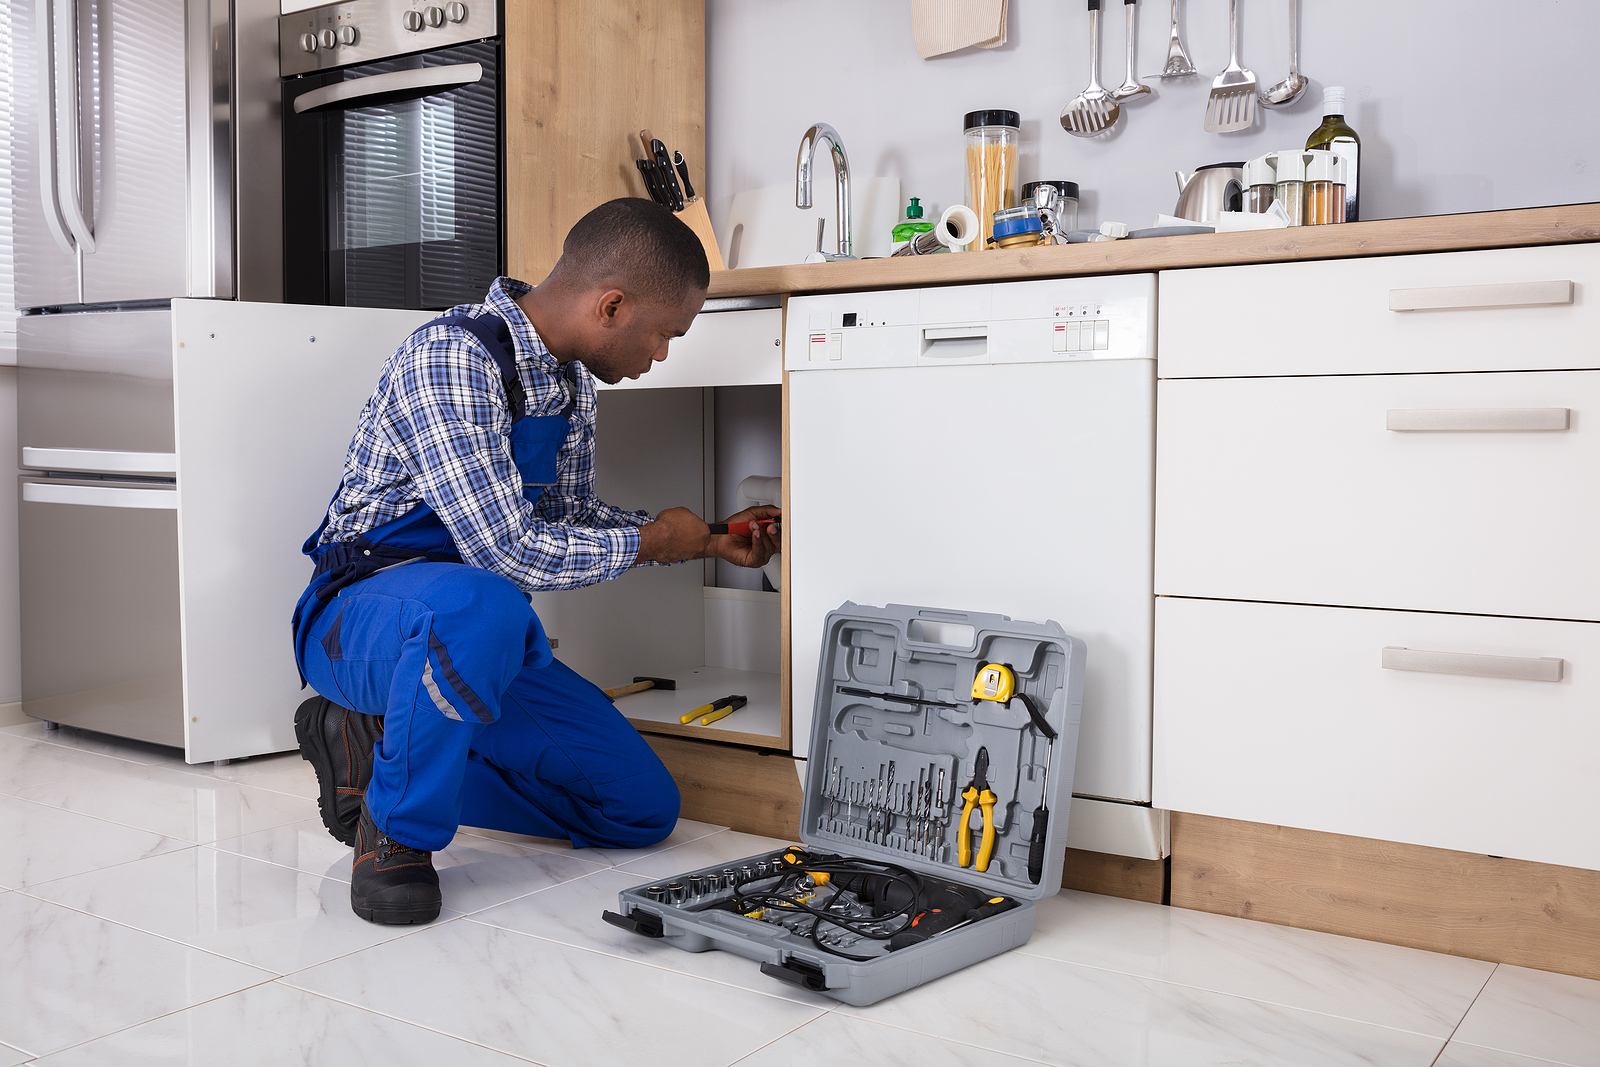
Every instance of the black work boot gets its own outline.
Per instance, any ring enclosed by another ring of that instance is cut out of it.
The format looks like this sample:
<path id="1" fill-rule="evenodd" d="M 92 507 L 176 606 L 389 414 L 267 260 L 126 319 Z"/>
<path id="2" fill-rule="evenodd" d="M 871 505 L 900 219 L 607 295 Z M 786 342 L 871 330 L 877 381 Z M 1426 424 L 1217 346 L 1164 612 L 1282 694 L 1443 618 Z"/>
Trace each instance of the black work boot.
<path id="1" fill-rule="evenodd" d="M 441 911 L 441 897 L 438 876 L 432 864 L 431 853 L 415 849 L 398 842 L 379 831 L 363 803 L 359 812 L 351 886 L 352 909 L 360 917 L 370 922 L 387 925 L 405 925 L 431 922 Z"/>
<path id="2" fill-rule="evenodd" d="M 295 731 L 301 755 L 314 769 L 319 786 L 318 804 L 322 820 L 332 837 L 347 845 L 353 845 L 365 790 L 372 774 L 375 746 L 382 736 L 383 718 L 354 712 L 317 696 L 302 703 L 295 715 Z"/>

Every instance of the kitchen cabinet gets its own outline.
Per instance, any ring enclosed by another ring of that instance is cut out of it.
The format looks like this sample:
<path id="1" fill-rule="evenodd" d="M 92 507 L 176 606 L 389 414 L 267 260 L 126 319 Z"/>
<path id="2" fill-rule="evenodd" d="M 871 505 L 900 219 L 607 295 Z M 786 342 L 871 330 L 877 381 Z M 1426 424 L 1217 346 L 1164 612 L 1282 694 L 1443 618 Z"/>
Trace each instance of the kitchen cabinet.
<path id="1" fill-rule="evenodd" d="M 1156 589 L 1159 594 L 1600 621 L 1600 563 L 1593 551 L 1600 515 L 1600 371 L 1162 380 L 1159 386 L 1158 473 L 1162 522 L 1176 532 L 1158 550 Z"/>
<path id="2" fill-rule="evenodd" d="M 1600 244 L 1163 273 L 1157 427 L 1154 803 L 1178 811 L 1600 870 L 1600 837 L 1574 832 L 1567 813 L 1591 809 L 1600 772 L 1593 697 L 1583 664 L 1600 644 L 1600 574 L 1588 562 L 1600 513 L 1591 422 L 1600 391 L 1595 335 Z M 1250 291 L 1251 316 L 1216 316 L 1223 294 Z"/>
<path id="3" fill-rule="evenodd" d="M 672 678 L 677 689 L 648 691 L 619 698 L 616 706 L 643 732 L 770 749 L 788 749 L 791 740 L 783 645 L 788 609 L 786 593 L 762 581 L 762 573 L 705 560 L 665 567 L 637 567 L 617 580 L 578 590 L 536 594 L 533 601 L 564 662 L 603 688 L 623 685 L 637 676 Z M 676 505 L 720 518 L 748 506 L 737 490 L 746 477 L 778 477 L 782 470 L 781 311 L 777 307 L 718 310 L 714 304 L 670 349 L 668 359 L 639 380 L 599 388 L 596 484 L 600 498 L 619 506 L 659 511 Z M 679 723 L 681 712 L 733 693 L 748 697 L 749 704 L 711 726 Z"/>
<path id="4" fill-rule="evenodd" d="M 1600 870 L 1600 838 L 1585 815 L 1600 805 L 1600 630 L 1594 624 L 1445 614 L 1163 598 L 1157 608 L 1155 803 L 1171 810 Z"/>
<path id="5" fill-rule="evenodd" d="M 1585 369 L 1600 367 L 1600 348 L 1574 342 L 1600 330 L 1600 244 L 1589 244 L 1170 271 L 1161 273 L 1160 374 L 1165 378 Z"/>
<path id="6" fill-rule="evenodd" d="M 618 196 L 645 196 L 634 162 L 642 152 L 637 133 L 644 127 L 687 158 L 696 190 L 705 191 L 705 0 L 519 0 L 505 5 L 505 174 L 509 274 L 535 282 L 547 275 L 573 222 L 598 204 Z"/>

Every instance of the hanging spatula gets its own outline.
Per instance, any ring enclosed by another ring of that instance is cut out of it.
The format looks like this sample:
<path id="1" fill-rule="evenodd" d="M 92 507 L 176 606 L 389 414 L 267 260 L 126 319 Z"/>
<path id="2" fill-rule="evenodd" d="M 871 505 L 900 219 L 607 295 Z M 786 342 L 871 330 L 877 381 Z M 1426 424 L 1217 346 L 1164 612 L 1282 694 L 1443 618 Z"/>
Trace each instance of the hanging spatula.
<path id="1" fill-rule="evenodd" d="M 1062 110 L 1060 120 L 1063 129 L 1076 136 L 1085 137 L 1095 136 L 1111 128 L 1120 119 L 1121 109 L 1119 104 L 1100 83 L 1100 0 L 1087 0 L 1090 19 L 1091 61 L 1091 75 L 1089 85 Z"/>
<path id="2" fill-rule="evenodd" d="M 1231 47 L 1230 64 L 1214 79 L 1208 100 L 1205 121 L 1205 131 L 1216 133 L 1236 132 L 1253 126 L 1257 120 L 1258 106 L 1257 78 L 1253 72 L 1241 66 L 1239 60 L 1238 0 L 1229 0 Z"/>

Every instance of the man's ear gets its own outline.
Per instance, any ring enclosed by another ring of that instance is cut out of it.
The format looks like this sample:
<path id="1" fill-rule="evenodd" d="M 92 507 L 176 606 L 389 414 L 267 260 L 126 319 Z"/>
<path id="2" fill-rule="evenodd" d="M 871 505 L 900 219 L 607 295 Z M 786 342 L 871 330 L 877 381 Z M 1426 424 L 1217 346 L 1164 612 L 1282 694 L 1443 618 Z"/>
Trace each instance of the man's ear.
<path id="1" fill-rule="evenodd" d="M 617 324 L 619 314 L 625 300 L 625 295 L 621 290 L 613 288 L 601 294 L 596 305 L 596 311 L 599 321 L 599 325 L 604 328 L 609 328 Z"/>

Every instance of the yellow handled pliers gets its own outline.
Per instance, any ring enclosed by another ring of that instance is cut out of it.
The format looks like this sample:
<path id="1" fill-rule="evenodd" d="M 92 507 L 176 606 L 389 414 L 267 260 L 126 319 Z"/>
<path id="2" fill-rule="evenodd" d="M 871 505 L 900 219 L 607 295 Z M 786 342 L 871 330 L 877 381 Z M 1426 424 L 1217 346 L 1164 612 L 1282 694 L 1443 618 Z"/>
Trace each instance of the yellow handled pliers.
<path id="1" fill-rule="evenodd" d="M 964 804 L 960 819 L 960 833 L 958 841 L 958 865 L 963 868 L 971 866 L 979 872 L 986 872 L 990 864 L 995 844 L 994 807 L 998 798 L 990 788 L 987 777 L 989 759 L 986 747 L 980 747 L 976 758 L 973 779 L 961 794 Z M 982 828 L 979 848 L 975 864 L 972 855 L 969 821 L 975 806 L 982 807 Z"/>

